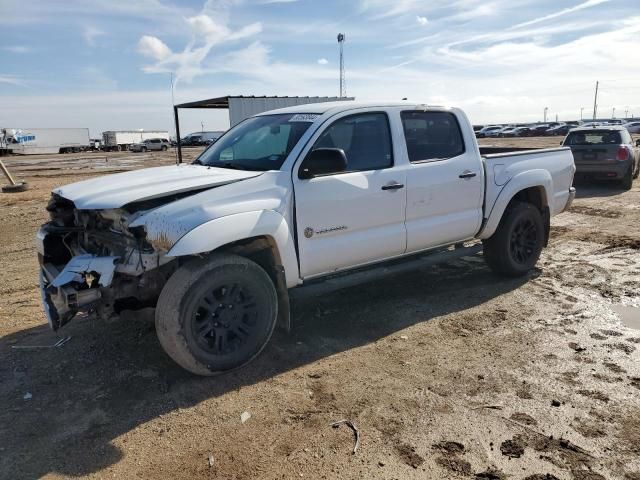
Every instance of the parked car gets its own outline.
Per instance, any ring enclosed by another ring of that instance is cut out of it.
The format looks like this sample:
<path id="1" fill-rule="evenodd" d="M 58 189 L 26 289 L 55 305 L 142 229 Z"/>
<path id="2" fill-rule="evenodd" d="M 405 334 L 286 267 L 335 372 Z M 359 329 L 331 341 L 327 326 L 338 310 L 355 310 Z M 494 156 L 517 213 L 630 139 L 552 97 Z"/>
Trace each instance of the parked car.
<path id="1" fill-rule="evenodd" d="M 505 127 L 497 132 L 497 136 L 500 137 L 514 137 L 513 133 L 516 129 L 516 127 Z"/>
<path id="2" fill-rule="evenodd" d="M 545 132 L 551 127 L 547 124 L 536 125 L 533 125 L 529 128 L 531 128 L 532 136 L 543 136 L 547 133 Z"/>
<path id="3" fill-rule="evenodd" d="M 522 127 L 517 127 L 508 135 L 503 135 L 508 137 L 510 136 L 513 137 L 525 137 L 532 136 L 532 129 L 528 127 L 524 126 L 520 126 Z"/>
<path id="4" fill-rule="evenodd" d="M 583 127 L 571 130 L 562 144 L 571 148 L 576 166 L 576 176 L 599 179 L 618 180 L 624 189 L 632 188 L 633 179 L 637 178 L 640 171 L 639 165 L 640 157 L 640 139 L 635 145 L 627 129 L 621 126 L 601 126 L 596 128 L 592 127 Z"/>
<path id="5" fill-rule="evenodd" d="M 91 179 L 55 189 L 47 209 L 51 219 L 36 234 L 43 302 L 50 324 L 56 331 L 83 310 L 107 319 L 122 310 L 156 306 L 156 330 L 163 349 L 183 368 L 200 375 L 213 375 L 232 370 L 252 360 L 262 351 L 279 321 L 286 328 L 290 325 L 288 289 L 399 258 L 430 250 L 434 260 L 478 253 L 481 239 L 485 259 L 491 270 L 506 276 L 525 276 L 535 265 L 549 236 L 549 218 L 569 208 L 576 192 L 571 186 L 575 169 L 570 149 L 563 148 L 482 156 L 466 115 L 459 109 L 423 105 L 335 102 L 303 105 L 265 112 L 239 123 L 191 164 L 150 168 Z"/>
<path id="6" fill-rule="evenodd" d="M 566 124 L 562 124 L 551 128 L 545 131 L 545 135 L 550 136 L 564 136 L 568 134 L 569 130 L 571 130 L 572 126 Z"/>
<path id="7" fill-rule="evenodd" d="M 222 136 L 224 132 L 220 131 L 208 131 L 206 132 L 195 132 L 188 135 L 181 140 L 181 144 L 184 146 L 206 146 L 211 144 L 215 142 L 218 138 Z"/>
<path id="8" fill-rule="evenodd" d="M 494 133 L 505 128 L 502 126 L 495 125 L 491 126 L 487 126 L 476 132 L 476 134 L 475 134 L 477 138 L 484 138 L 490 136 L 494 136 Z"/>
<path id="9" fill-rule="evenodd" d="M 640 133 L 640 121 L 633 121 L 635 122 L 631 122 L 624 124 L 624 127 L 630 132 L 628 133 L 636 134 Z"/>
<path id="10" fill-rule="evenodd" d="M 157 151 L 165 151 L 169 148 L 170 144 L 168 140 L 164 138 L 151 138 L 141 142 L 135 143 L 130 146 L 130 151 L 136 152 Z"/>

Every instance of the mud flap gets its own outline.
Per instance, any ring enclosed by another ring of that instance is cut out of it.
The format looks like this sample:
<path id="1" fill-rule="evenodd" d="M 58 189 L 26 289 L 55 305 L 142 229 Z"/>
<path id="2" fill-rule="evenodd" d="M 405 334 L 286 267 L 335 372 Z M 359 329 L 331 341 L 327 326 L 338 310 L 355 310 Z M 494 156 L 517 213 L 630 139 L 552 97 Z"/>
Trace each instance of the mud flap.
<path id="1" fill-rule="evenodd" d="M 286 281 L 284 267 L 279 265 L 275 265 L 276 283 L 276 287 L 278 302 L 278 327 L 289 333 L 291 329 L 290 301 Z"/>

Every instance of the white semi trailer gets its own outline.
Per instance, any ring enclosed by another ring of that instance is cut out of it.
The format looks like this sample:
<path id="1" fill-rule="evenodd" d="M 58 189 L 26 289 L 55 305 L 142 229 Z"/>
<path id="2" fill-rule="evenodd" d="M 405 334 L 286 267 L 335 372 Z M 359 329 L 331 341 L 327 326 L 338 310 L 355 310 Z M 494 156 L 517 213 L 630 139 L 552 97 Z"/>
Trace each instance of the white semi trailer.
<path id="1" fill-rule="evenodd" d="M 0 147 L 8 153 L 19 154 L 46 154 L 76 152 L 84 151 L 90 148 L 89 129 L 85 128 L 4 128 L 0 130 Z"/>
<path id="2" fill-rule="evenodd" d="M 128 131 L 107 131 L 103 132 L 102 148 L 107 151 L 117 151 L 128 150 L 131 145 L 135 143 L 139 143 L 145 140 L 153 138 L 162 138 L 169 141 L 169 135 L 168 131 L 156 131 L 134 130 Z"/>

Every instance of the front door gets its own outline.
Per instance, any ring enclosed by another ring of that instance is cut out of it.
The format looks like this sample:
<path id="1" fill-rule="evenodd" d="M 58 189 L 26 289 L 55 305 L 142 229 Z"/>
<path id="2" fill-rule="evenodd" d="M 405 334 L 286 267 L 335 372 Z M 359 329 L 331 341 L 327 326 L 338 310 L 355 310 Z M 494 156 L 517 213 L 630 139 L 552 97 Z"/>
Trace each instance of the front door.
<path id="1" fill-rule="evenodd" d="M 301 276 L 307 278 L 403 254 L 406 246 L 406 233 L 404 222 L 406 195 L 404 170 L 394 167 L 394 156 L 388 116 L 385 112 L 372 112 L 341 116 L 314 137 L 312 150 L 316 148 L 339 148 L 344 150 L 347 160 L 347 171 L 303 180 L 298 178 L 299 163 L 294 170 L 295 201 Z"/>

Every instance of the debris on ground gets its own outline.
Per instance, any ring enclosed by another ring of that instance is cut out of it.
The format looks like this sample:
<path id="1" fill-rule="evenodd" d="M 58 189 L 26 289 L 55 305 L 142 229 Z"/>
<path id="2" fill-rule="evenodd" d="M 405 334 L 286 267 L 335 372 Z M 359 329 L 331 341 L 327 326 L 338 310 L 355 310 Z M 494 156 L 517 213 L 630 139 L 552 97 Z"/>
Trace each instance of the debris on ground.
<path id="1" fill-rule="evenodd" d="M 360 443 L 360 436 L 358 428 L 350 420 L 345 419 L 334 422 L 329 425 L 334 428 L 338 428 L 341 424 L 345 424 L 350 427 L 353 431 L 355 436 L 355 442 L 352 454 L 356 453 L 359 447 Z"/>

